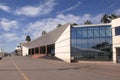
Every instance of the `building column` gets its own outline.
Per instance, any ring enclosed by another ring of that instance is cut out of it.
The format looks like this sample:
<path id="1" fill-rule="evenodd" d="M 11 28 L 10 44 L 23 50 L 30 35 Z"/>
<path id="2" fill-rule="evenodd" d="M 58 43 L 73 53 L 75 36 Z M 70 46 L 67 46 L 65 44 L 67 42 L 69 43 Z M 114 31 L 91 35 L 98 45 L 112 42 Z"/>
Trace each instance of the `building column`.
<path id="1" fill-rule="evenodd" d="M 45 54 L 49 55 L 48 54 L 47 51 L 48 46 L 47 48 L 47 44 L 45 47 Z"/>
<path id="2" fill-rule="evenodd" d="M 41 54 L 41 48 L 39 46 L 39 54 Z"/>
<path id="3" fill-rule="evenodd" d="M 117 63 L 117 57 L 116 52 L 116 48 L 113 47 L 113 62 L 116 63 Z"/>
<path id="4" fill-rule="evenodd" d="M 34 55 L 36 53 L 36 49 L 34 47 Z"/>
<path id="5" fill-rule="evenodd" d="M 31 56 L 32 54 L 32 48 L 31 50 Z"/>

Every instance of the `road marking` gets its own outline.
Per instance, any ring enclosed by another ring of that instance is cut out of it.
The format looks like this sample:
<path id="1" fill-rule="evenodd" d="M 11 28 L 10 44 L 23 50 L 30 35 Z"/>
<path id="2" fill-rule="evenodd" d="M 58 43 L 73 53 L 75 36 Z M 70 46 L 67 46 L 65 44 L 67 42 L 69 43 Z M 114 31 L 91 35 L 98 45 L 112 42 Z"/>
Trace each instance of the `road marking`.
<path id="1" fill-rule="evenodd" d="M 25 79 L 23 80 L 29 80 L 29 79 L 26 75 L 15 62 L 10 58 L 11 61 L 19 72 L 20 72 L 21 76 Z"/>

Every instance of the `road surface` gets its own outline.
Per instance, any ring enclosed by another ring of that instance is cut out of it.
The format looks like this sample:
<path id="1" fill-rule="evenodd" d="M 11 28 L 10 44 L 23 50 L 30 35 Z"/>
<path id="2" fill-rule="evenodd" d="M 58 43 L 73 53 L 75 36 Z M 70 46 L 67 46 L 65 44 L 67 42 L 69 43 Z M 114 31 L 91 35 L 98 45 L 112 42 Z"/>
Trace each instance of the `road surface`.
<path id="1" fill-rule="evenodd" d="M 67 63 L 60 61 L 44 59 L 33 59 L 29 57 L 23 57 L 14 56 L 10 57 L 5 57 L 1 60 L 0 61 L 0 80 L 120 80 L 120 64 L 107 63 L 103 64 L 91 63 Z"/>

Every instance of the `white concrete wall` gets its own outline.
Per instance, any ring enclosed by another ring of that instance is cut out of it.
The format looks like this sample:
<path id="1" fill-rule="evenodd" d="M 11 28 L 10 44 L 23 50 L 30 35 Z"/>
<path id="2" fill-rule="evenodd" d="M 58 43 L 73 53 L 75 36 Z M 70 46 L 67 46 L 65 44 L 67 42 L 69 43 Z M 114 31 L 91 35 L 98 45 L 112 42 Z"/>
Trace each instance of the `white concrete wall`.
<path id="1" fill-rule="evenodd" d="M 120 26 L 120 18 L 116 18 L 118 19 L 114 19 L 112 22 L 112 33 L 113 45 L 113 62 L 116 63 L 117 63 L 117 59 L 116 50 L 117 47 L 120 47 L 120 35 L 117 35 L 116 37 L 115 32 L 115 27 L 116 27 Z"/>
<path id="2" fill-rule="evenodd" d="M 29 54 L 28 52 L 29 50 L 27 47 L 23 46 L 22 47 L 22 55 L 25 56 Z"/>
<path id="3" fill-rule="evenodd" d="M 67 62 L 71 62 L 70 56 L 71 58 L 70 49 L 70 25 L 69 25 L 59 38 L 55 43 L 55 56 Z"/>

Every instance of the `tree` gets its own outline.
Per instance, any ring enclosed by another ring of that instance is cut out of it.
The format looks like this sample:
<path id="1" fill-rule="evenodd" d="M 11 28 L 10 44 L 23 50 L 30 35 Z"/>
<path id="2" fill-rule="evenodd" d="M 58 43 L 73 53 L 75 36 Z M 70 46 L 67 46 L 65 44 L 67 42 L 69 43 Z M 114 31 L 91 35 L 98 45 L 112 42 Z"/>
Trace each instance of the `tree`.
<path id="1" fill-rule="evenodd" d="M 78 24 L 77 23 L 73 23 L 72 25 L 77 26 Z"/>
<path id="2" fill-rule="evenodd" d="M 101 20 L 102 23 L 110 23 L 112 20 L 117 18 L 120 17 L 119 15 L 113 14 L 110 15 L 104 14 Z"/>
<path id="3" fill-rule="evenodd" d="M 109 18 L 112 22 L 112 20 L 118 18 L 119 16 L 115 14 L 111 14 L 109 17 Z"/>
<path id="4" fill-rule="evenodd" d="M 61 24 L 58 24 L 57 27 L 58 28 L 62 26 Z"/>
<path id="5" fill-rule="evenodd" d="M 42 31 L 42 35 L 46 34 L 47 32 L 46 31 Z"/>
<path id="6" fill-rule="evenodd" d="M 27 35 L 25 41 L 29 42 L 30 40 L 31 42 L 31 39 L 29 35 Z"/>
<path id="7" fill-rule="evenodd" d="M 102 50 L 106 49 L 109 43 L 108 42 L 104 42 L 100 45 L 102 46 Z"/>
<path id="8" fill-rule="evenodd" d="M 86 25 L 91 24 L 93 23 L 89 20 L 88 20 L 83 23 Z"/>
<path id="9" fill-rule="evenodd" d="M 108 18 L 110 17 L 106 14 L 105 13 L 101 19 L 101 22 L 104 23 L 110 23 L 112 21 Z"/>

